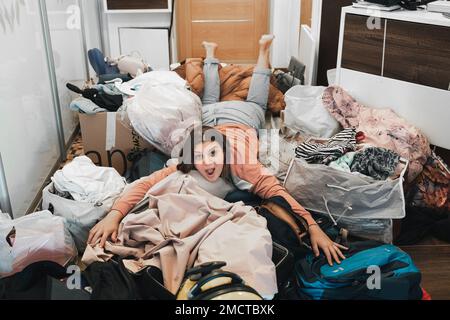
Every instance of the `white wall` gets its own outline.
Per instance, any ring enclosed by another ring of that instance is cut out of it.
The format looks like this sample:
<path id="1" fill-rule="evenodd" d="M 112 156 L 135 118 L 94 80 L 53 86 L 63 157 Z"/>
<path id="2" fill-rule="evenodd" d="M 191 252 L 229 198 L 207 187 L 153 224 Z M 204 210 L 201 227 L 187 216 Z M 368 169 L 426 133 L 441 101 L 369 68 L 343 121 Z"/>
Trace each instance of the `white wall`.
<path id="1" fill-rule="evenodd" d="M 271 0 L 270 5 L 270 32 L 275 35 L 275 39 L 273 43 L 271 61 L 273 67 L 287 67 L 289 63 L 291 56 L 298 56 L 300 24 L 300 11 L 301 5 L 300 0 Z"/>

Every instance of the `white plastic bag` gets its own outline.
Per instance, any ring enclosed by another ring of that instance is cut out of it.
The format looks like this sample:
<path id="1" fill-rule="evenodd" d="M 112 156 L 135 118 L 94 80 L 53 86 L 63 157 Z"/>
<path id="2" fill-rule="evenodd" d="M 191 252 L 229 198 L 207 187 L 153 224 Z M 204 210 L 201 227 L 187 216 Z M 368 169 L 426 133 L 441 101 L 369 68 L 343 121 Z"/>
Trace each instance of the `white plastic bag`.
<path id="1" fill-rule="evenodd" d="M 78 254 L 72 238 L 64 225 L 63 218 L 54 216 L 48 211 L 40 211 L 12 220 L 7 214 L 0 214 L 0 277 L 6 277 L 21 271 L 29 265 L 39 261 L 51 261 L 59 264 L 64 267 Z"/>
<path id="2" fill-rule="evenodd" d="M 151 82 L 154 85 L 161 85 L 174 84 L 183 87 L 187 87 L 187 82 L 182 78 L 175 72 L 171 71 L 150 71 L 139 76 L 132 80 L 126 82 L 116 81 L 115 85 L 119 91 L 129 96 L 135 96 L 138 92 L 147 82 Z"/>
<path id="3" fill-rule="evenodd" d="M 319 86 L 303 86 L 299 85 L 291 88 L 285 94 L 286 107 L 284 112 L 285 114 L 285 125 L 292 130 L 299 132 L 307 136 L 311 136 L 321 138 L 328 138 L 340 131 L 340 125 L 330 114 L 324 106 L 322 100 L 323 93 L 326 88 Z"/>
<path id="4" fill-rule="evenodd" d="M 179 84 L 175 83 L 169 83 L 163 84 L 153 81 L 147 81 L 138 92 L 135 97 L 127 101 L 127 113 L 133 127 L 145 140 L 167 155 L 170 155 L 173 148 L 185 139 L 193 125 L 201 124 L 202 108 L 202 104 L 200 98 L 195 94 Z"/>

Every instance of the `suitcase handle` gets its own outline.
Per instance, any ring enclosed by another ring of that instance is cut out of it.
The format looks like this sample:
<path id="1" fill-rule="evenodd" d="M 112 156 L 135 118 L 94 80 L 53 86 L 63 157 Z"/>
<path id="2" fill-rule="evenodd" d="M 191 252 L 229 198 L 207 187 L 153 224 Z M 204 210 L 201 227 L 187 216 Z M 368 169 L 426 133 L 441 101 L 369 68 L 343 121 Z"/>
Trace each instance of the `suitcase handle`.
<path id="1" fill-rule="evenodd" d="M 208 282 L 218 278 L 226 278 L 230 279 L 230 285 L 237 284 L 243 284 L 244 282 L 241 277 L 236 274 L 229 272 L 220 270 L 216 270 L 216 271 L 200 279 L 199 280 L 192 288 L 188 296 L 191 299 L 201 293 L 204 285 L 208 283 Z"/>

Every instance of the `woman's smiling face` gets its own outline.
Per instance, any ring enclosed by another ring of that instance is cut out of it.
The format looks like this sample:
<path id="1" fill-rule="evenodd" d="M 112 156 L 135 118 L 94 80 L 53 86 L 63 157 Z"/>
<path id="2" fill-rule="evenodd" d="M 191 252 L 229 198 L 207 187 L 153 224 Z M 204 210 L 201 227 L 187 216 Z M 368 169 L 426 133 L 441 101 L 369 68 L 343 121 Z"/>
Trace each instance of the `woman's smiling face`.
<path id="1" fill-rule="evenodd" d="M 211 182 L 217 181 L 219 177 L 220 177 L 224 167 L 224 153 L 222 148 L 218 142 L 214 141 L 212 142 L 206 142 L 196 145 L 194 149 L 194 165 L 197 171 L 207 180 Z"/>

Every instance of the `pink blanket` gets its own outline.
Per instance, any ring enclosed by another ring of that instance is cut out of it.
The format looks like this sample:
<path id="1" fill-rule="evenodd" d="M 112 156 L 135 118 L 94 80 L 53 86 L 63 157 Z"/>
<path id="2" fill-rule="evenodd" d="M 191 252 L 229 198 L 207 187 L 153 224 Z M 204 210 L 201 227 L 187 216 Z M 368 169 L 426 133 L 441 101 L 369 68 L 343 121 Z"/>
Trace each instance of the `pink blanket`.
<path id="1" fill-rule="evenodd" d="M 122 221 L 117 243 L 106 242 L 105 251 L 97 246 L 93 248 L 88 246 L 83 257 L 83 262 L 89 264 L 95 261 L 107 261 L 114 254 L 122 256 L 135 256 L 135 260 L 128 260 L 125 264 L 131 271 L 136 271 L 148 265 L 153 265 L 162 269 L 165 287 L 173 293 L 176 293 L 183 279 L 187 268 L 209 261 L 224 261 L 228 263 L 224 269 L 236 273 L 263 296 L 273 296 L 277 291 L 275 267 L 271 259 L 272 253 L 272 239 L 266 227 L 266 220 L 258 215 L 254 209 L 241 203 L 229 203 L 208 193 L 199 187 L 192 177 L 176 172 L 149 189 L 149 208 L 140 214 L 130 214 Z"/>

